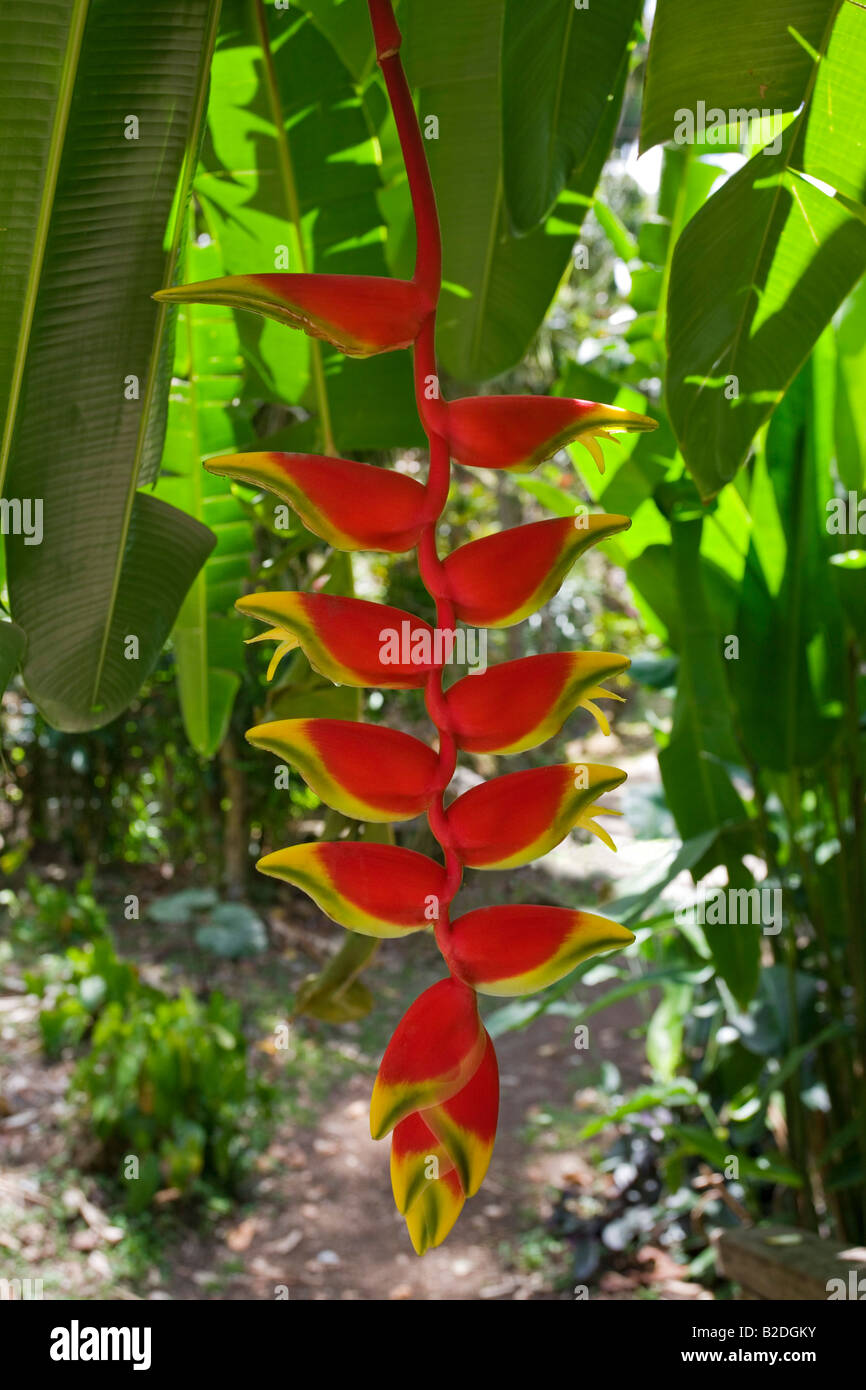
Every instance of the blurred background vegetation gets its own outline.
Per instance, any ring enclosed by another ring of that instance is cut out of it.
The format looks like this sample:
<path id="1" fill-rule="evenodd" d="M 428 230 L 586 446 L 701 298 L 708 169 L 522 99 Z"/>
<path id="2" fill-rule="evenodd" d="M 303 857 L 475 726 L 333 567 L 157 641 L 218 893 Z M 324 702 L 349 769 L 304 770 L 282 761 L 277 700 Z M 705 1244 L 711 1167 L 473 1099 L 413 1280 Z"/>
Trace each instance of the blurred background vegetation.
<path id="1" fill-rule="evenodd" d="M 617 0 L 591 19 L 551 0 L 404 0 L 397 6 L 441 212 L 446 276 L 438 345 L 446 393 L 536 391 L 613 402 L 654 415 L 660 429 L 605 448 L 604 476 L 576 446 L 527 477 L 455 470 L 440 546 L 585 505 L 631 516 L 633 527 L 584 558 L 545 612 L 490 638 L 489 662 L 555 649 L 609 649 L 632 658 L 610 741 L 577 718 L 551 751 L 527 753 L 513 767 L 585 753 L 628 769 L 619 858 L 577 842 L 506 880 L 514 899 L 604 909 L 638 934 L 625 956 L 586 964 L 545 994 L 487 1010 L 514 1086 L 504 1119 L 523 1145 L 515 1186 L 500 1172 L 471 1238 L 485 1248 L 463 1296 L 565 1296 L 583 1282 L 611 1297 L 728 1296 L 713 1263 L 712 1230 L 770 1218 L 861 1245 L 866 1238 L 866 829 L 864 825 L 866 535 L 866 144 L 866 14 L 853 4 L 803 0 L 794 32 L 784 3 L 733 0 L 722 31 L 684 0 Z M 296 653 L 268 686 L 266 658 L 232 604 L 255 587 L 352 591 L 431 617 L 412 557 L 338 555 L 265 496 L 204 473 L 201 458 L 244 448 L 334 452 L 425 475 L 407 353 L 350 361 L 269 321 L 197 305 L 170 316 L 148 297 L 161 284 L 274 268 L 406 275 L 414 252 L 409 194 L 361 0 L 302 0 L 287 10 L 253 0 L 155 0 L 145 22 L 68 0 L 42 35 L 47 80 L 37 91 L 13 81 L 0 101 L 3 122 L 24 102 L 34 117 L 27 150 L 0 149 L 0 182 L 16 193 L 0 270 L 4 496 L 44 498 L 44 542 L 5 536 L 0 864 L 0 1144 L 8 1160 L 0 1188 L 10 1262 L 47 1275 L 50 1296 L 130 1288 L 193 1298 L 286 1283 L 303 1296 L 376 1296 L 364 1259 L 396 1296 L 437 1295 L 437 1260 L 461 1262 L 451 1242 L 401 1289 L 383 1171 L 359 1195 L 316 1178 L 363 1130 L 327 1130 L 339 1102 L 364 1094 L 390 1028 L 436 967 L 426 942 L 350 943 L 301 896 L 252 874 L 258 855 L 303 838 L 365 835 L 244 743 L 243 730 L 266 720 L 316 714 L 379 721 L 430 737 L 421 695 L 332 688 Z M 687 920 L 682 910 L 710 887 L 781 890 L 782 931 Z M 675 112 L 701 102 L 727 111 L 764 105 L 784 113 L 777 154 L 770 122 L 677 145 Z M 381 1252 L 339 1253 L 339 1236 L 380 1199 Z M 0 33 L 13 58 L 34 46 L 32 6 L 10 0 Z M 467 874 L 463 905 L 502 899 L 498 876 Z M 290 1220 L 271 1253 L 259 1250 L 268 1202 Z M 458 786 L 492 774 L 495 759 L 467 756 Z M 399 843 L 433 850 L 425 824 L 399 826 Z M 309 1209 L 334 1204 L 321 1244 Z"/>

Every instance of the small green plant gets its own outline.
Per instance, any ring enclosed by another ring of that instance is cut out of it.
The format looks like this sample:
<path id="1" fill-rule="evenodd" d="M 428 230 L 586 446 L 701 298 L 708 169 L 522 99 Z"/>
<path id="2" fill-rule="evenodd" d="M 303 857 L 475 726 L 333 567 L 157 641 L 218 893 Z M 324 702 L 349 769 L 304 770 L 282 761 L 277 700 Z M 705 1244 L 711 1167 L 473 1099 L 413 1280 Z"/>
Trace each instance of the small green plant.
<path id="1" fill-rule="evenodd" d="M 162 925 L 181 926 L 195 926 L 194 940 L 200 948 L 221 957 L 234 959 L 256 955 L 267 948 L 267 935 L 264 924 L 258 914 L 245 904 L 220 901 L 214 889 L 189 888 L 153 901 L 148 911 L 149 918 Z"/>
<path id="2" fill-rule="evenodd" d="M 47 1002 L 39 1013 L 39 1024 L 44 1048 L 49 1056 L 57 1056 L 66 1046 L 75 1046 L 82 1042 L 101 1010 L 109 1003 L 125 1004 L 136 995 L 157 994 L 140 983 L 137 968 L 118 959 L 111 940 L 106 936 L 80 947 L 70 947 L 62 957 L 49 955 L 42 958 L 42 972 L 25 972 L 24 978 L 29 990 Z"/>
<path id="3" fill-rule="evenodd" d="M 271 1088 L 250 1074 L 239 1006 L 216 992 L 203 1003 L 186 989 L 176 999 L 141 981 L 136 967 L 119 959 L 109 935 L 80 947 L 71 947 L 61 956 L 43 956 L 42 971 L 24 974 L 28 989 L 45 1001 L 38 1020 L 46 1054 L 55 1058 L 66 1048 L 90 1042 L 73 1075 L 69 1094 L 90 1122 L 99 1146 L 98 1164 L 124 1183 L 126 1207 L 135 1212 L 145 1209 L 158 1189 L 171 1187 L 188 1197 L 233 1192 L 245 1170 L 247 1157 L 256 1144 L 247 1135 L 270 1103 Z"/>
<path id="4" fill-rule="evenodd" d="M 64 946 L 71 943 L 91 940 L 105 935 L 107 928 L 107 915 L 93 897 L 91 876 L 86 874 L 72 887 L 41 881 L 35 873 L 29 873 L 24 891 L 8 891 L 2 897 L 8 914 L 10 937 L 19 944 L 45 950 Z"/>
<path id="5" fill-rule="evenodd" d="M 100 1144 L 102 1166 L 117 1174 L 126 1191 L 126 1205 L 132 1212 L 143 1210 L 159 1188 L 173 1188 L 187 1196 L 200 1196 L 217 1189 L 233 1193 L 244 1173 L 253 1144 L 248 1137 L 258 1111 L 269 1104 L 271 1089 L 250 1074 L 238 1005 L 216 992 L 203 1004 L 187 990 L 174 999 L 147 988 L 125 1002 L 113 1001 L 104 1006 L 93 1028 L 90 1050 L 76 1069 L 70 1093 L 83 1104 Z"/>

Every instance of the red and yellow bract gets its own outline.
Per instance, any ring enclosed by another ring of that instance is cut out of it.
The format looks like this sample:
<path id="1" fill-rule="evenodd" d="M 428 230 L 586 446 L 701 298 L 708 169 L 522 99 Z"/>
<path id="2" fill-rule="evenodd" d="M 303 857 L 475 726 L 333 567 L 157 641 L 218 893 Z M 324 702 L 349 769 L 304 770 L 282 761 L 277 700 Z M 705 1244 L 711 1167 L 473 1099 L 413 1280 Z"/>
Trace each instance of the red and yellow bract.
<path id="1" fill-rule="evenodd" d="M 349 460 L 311 455 L 261 452 L 210 458 L 205 465 L 210 472 L 267 489 L 294 508 L 307 527 L 337 549 L 347 551 L 360 550 L 407 551 L 417 547 L 424 526 L 432 519 L 428 496 L 422 484 L 401 473 Z"/>
<path id="2" fill-rule="evenodd" d="M 472 541 L 441 560 L 435 531 L 448 494 L 451 459 L 470 467 L 521 471 L 533 468 L 570 442 L 584 443 L 603 470 L 600 440 L 617 431 L 653 429 L 656 421 L 613 406 L 563 398 L 499 396 L 448 401 L 428 384 L 437 380 L 434 322 L 442 284 L 442 254 L 437 210 L 418 121 L 399 56 L 401 37 L 389 0 L 368 0 L 377 51 L 403 150 L 416 224 L 416 264 L 412 281 L 353 277 L 256 273 L 162 291 L 159 299 L 222 304 L 269 316 L 359 356 L 412 347 L 418 408 L 431 450 L 426 486 L 400 473 L 339 458 L 265 452 L 210 459 L 209 470 L 275 492 L 318 535 L 340 550 L 418 551 L 419 573 L 436 606 L 436 630 L 407 612 L 364 600 L 307 592 L 258 593 L 238 600 L 238 609 L 266 624 L 257 640 L 277 640 L 272 672 L 283 653 L 300 647 L 316 670 L 337 683 L 393 689 L 421 688 L 438 736 L 438 751 L 403 733 L 334 719 L 285 719 L 250 730 L 250 741 L 293 764 L 325 803 L 361 821 L 399 820 L 426 813 L 444 862 L 391 844 L 347 842 L 302 843 L 267 854 L 258 869 L 306 891 L 332 919 L 356 933 L 389 938 L 427 929 L 433 933 L 449 973 L 409 1007 L 385 1051 L 373 1091 L 370 1128 L 375 1139 L 392 1132 L 391 1173 L 395 1200 L 419 1255 L 442 1241 L 483 1179 L 492 1151 L 499 1113 L 496 1053 L 478 1012 L 477 994 L 518 995 L 555 983 L 586 958 L 634 940 L 628 928 L 591 913 L 531 905 L 488 907 L 451 920 L 451 906 L 466 867 L 491 871 L 524 864 L 546 852 L 579 826 L 614 844 L 595 820 L 598 796 L 622 783 L 626 774 L 608 765 L 572 763 L 507 774 L 477 785 L 444 807 L 459 751 L 514 754 L 536 746 L 555 733 L 576 706 L 589 710 L 608 733 L 597 698 L 620 698 L 602 684 L 629 664 L 620 656 L 587 652 L 552 653 L 511 661 L 443 688 L 443 634 L 453 641 L 458 621 L 489 629 L 515 624 L 549 600 L 582 551 L 629 525 L 628 518 L 601 514 L 543 521 Z"/>
<path id="3" fill-rule="evenodd" d="M 449 729 L 459 749 L 479 753 L 513 754 L 534 748 L 558 732 L 567 717 L 577 706 L 591 711 L 606 734 L 609 730 L 606 718 L 594 702 L 600 698 L 622 700 L 620 696 L 604 688 L 603 681 L 623 671 L 629 664 L 628 659 L 615 653 L 581 652 L 546 653 L 510 661 L 464 677 L 448 690 L 445 697 Z"/>
<path id="4" fill-rule="evenodd" d="M 554 595 L 576 559 L 588 548 L 630 525 L 628 518 L 614 515 L 597 514 L 582 516 L 580 528 L 572 518 L 546 520 L 496 533 L 464 545 L 447 557 L 444 563 L 446 591 L 459 621 L 476 627 L 497 628 L 514 625 L 536 611 Z"/>

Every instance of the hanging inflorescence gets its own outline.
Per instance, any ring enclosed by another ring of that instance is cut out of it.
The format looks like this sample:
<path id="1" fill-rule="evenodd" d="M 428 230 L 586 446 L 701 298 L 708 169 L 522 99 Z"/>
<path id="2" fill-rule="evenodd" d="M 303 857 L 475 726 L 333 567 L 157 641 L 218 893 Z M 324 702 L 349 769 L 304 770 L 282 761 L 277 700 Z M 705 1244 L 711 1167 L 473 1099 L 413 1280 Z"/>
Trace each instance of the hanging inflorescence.
<path id="1" fill-rule="evenodd" d="M 464 867 L 489 870 L 517 867 L 542 856 L 577 826 L 613 843 L 596 821 L 599 797 L 626 778 L 618 768 L 572 763 L 498 776 L 444 804 L 460 751 L 511 755 L 537 746 L 557 731 L 574 708 L 588 709 L 609 732 L 595 699 L 609 694 L 602 682 L 627 667 L 625 657 L 572 651 L 534 656 L 471 673 L 445 690 L 442 675 L 458 639 L 458 623 L 482 629 L 512 626 L 546 603 L 583 550 L 629 525 L 627 517 L 586 513 L 528 524 L 465 544 L 442 560 L 436 548 L 437 524 L 447 502 L 452 459 L 468 467 L 527 471 L 571 441 L 583 442 L 603 468 L 599 439 L 611 431 L 653 429 L 653 420 L 612 406 L 561 398 L 495 396 L 447 402 L 440 391 L 433 341 L 443 271 L 439 223 L 421 132 L 399 55 L 401 38 L 389 0 L 368 0 L 377 50 L 403 150 L 417 229 L 417 258 L 412 280 L 284 273 L 233 276 L 164 291 L 165 300 L 227 304 L 271 317 L 358 356 L 412 348 L 417 406 L 430 447 L 427 486 L 404 474 L 346 459 L 282 453 L 251 453 L 208 460 L 210 471 L 268 489 L 293 507 L 308 528 L 339 550 L 417 551 L 420 577 L 436 604 L 436 629 L 399 609 L 355 598 L 303 592 L 258 593 L 238 600 L 239 611 L 262 621 L 277 644 L 270 673 L 285 652 L 299 647 L 319 673 L 342 684 L 387 689 L 423 688 L 439 751 L 404 733 L 358 722 L 316 718 L 275 721 L 249 731 L 249 740 L 293 763 L 320 798 L 337 811 L 366 822 L 402 821 L 426 813 L 444 862 L 391 844 L 338 841 L 300 844 L 266 855 L 258 869 L 301 888 L 335 921 L 361 934 L 392 938 L 431 928 L 449 974 L 414 1001 L 395 1031 L 381 1062 L 372 1097 L 371 1130 L 376 1140 L 392 1132 L 391 1172 L 394 1195 L 418 1254 L 441 1242 L 486 1175 L 499 1114 L 496 1052 L 478 1014 L 477 993 L 505 996 L 531 992 L 560 979 L 585 958 L 633 940 L 627 928 L 594 914 L 544 906 L 495 906 L 450 918 Z"/>

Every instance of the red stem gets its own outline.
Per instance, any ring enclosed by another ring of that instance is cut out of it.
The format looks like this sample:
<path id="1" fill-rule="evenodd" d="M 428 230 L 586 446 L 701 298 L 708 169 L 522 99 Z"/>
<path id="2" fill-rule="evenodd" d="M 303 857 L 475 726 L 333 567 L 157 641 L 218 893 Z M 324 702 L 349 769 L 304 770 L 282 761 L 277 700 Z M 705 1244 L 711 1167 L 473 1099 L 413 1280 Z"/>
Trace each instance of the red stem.
<path id="1" fill-rule="evenodd" d="M 397 52 L 401 46 L 402 36 L 397 23 L 390 0 L 369 0 L 369 8 L 378 61 Z"/>
<path id="2" fill-rule="evenodd" d="M 416 399 L 423 427 L 429 439 L 434 435 L 440 436 L 443 443 L 447 443 L 448 433 L 448 404 L 442 397 L 435 353 L 435 324 L 436 310 L 434 309 L 422 328 L 414 348 L 414 379 Z M 450 476 L 450 456 L 446 447 L 444 464 L 435 460 L 431 451 L 431 476 L 428 482 L 428 489 L 432 489 L 438 504 L 434 515 L 439 516 L 444 508 Z"/>
<path id="3" fill-rule="evenodd" d="M 383 73 L 395 121 L 408 178 L 416 226 L 417 246 L 414 282 L 429 294 L 432 309 L 437 304 L 441 290 L 442 256 L 438 212 L 420 127 L 409 87 L 399 55 L 401 35 L 394 16 L 390 0 L 368 0 L 377 48 L 377 59 Z"/>
<path id="4" fill-rule="evenodd" d="M 427 486 L 427 522 L 417 547 L 420 579 L 436 604 L 436 623 L 441 632 L 456 632 L 456 617 L 448 590 L 447 575 L 436 548 L 436 527 L 448 497 L 451 468 L 447 403 L 441 397 L 435 351 L 435 316 L 441 291 L 442 263 L 441 236 L 435 197 L 418 119 L 399 55 L 401 38 L 390 0 L 368 0 L 378 59 L 386 83 L 406 167 L 417 231 L 417 251 L 414 281 L 429 294 L 432 308 L 414 348 L 414 378 L 417 407 L 429 444 L 430 462 Z M 434 796 L 427 819 L 444 857 L 445 877 L 435 931 L 437 943 L 452 976 L 454 972 L 450 940 L 450 905 L 461 884 L 462 868 L 444 806 L 444 793 L 453 778 L 458 756 L 443 687 L 442 668 L 429 673 L 425 689 L 426 707 L 440 739 Z"/>

